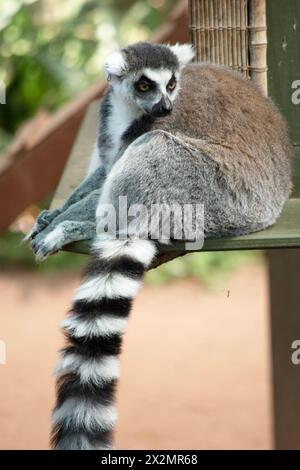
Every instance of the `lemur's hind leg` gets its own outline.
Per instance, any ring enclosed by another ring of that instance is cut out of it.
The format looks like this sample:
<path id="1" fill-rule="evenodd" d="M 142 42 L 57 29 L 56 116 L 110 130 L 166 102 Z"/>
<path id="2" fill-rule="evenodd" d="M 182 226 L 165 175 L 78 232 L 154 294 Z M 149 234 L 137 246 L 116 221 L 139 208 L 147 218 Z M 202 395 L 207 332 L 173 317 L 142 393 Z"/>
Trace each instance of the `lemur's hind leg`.
<path id="1" fill-rule="evenodd" d="M 39 234 L 47 227 L 51 224 L 53 230 L 53 223 L 59 224 L 58 217 L 79 201 L 83 199 L 95 190 L 99 190 L 102 186 L 106 175 L 105 171 L 103 167 L 99 167 L 85 179 L 82 182 L 70 195 L 60 209 L 50 210 L 45 210 L 41 212 L 38 216 L 34 225 L 31 231 L 27 235 L 24 239 L 30 239 L 32 240 Z M 77 218 L 73 219 L 77 221 Z"/>
<path id="2" fill-rule="evenodd" d="M 30 244 L 38 259 L 43 259 L 56 252 L 64 246 L 72 242 L 80 240 L 93 239 L 96 231 L 95 218 L 96 209 L 100 195 L 101 189 L 92 192 L 81 200 L 71 206 L 65 211 L 61 213 L 41 232 L 35 236 Z"/>
<path id="3" fill-rule="evenodd" d="M 156 130 L 142 135 L 129 146 L 121 157 L 113 166 L 104 184 L 96 216 L 97 221 L 101 221 L 103 205 L 110 204 L 117 210 L 124 206 L 120 199 L 126 196 L 128 209 L 137 205 L 141 207 L 145 216 L 142 222 L 148 223 L 148 232 L 145 227 L 141 231 L 146 237 L 155 238 L 151 232 L 153 228 L 153 219 L 152 215 L 159 204 L 161 212 L 167 214 L 168 210 L 172 212 L 173 222 L 169 235 L 173 239 L 176 220 L 183 226 L 183 221 L 179 212 L 178 218 L 174 219 L 173 207 L 177 205 L 183 217 L 183 210 L 186 204 L 194 207 L 204 204 L 209 198 L 209 193 L 215 191 L 214 184 L 215 170 L 212 166 L 200 152 L 196 152 L 178 138 L 164 131 Z M 139 235 L 135 229 L 134 221 L 130 217 L 130 211 L 128 212 L 128 230 L 134 236 Z M 117 229 L 123 233 L 126 228 L 119 225 Z M 118 220 L 119 224 L 127 218 L 119 216 Z M 168 235 L 161 232 L 164 240 L 168 241 Z M 136 221 L 140 224 L 142 217 L 138 217 Z"/>

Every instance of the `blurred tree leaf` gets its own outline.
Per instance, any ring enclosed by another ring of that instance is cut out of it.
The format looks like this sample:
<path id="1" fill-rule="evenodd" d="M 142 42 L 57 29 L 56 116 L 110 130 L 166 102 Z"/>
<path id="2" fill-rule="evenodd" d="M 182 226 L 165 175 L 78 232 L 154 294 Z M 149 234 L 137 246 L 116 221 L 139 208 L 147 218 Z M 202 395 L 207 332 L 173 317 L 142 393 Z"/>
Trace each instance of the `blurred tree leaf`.
<path id="1" fill-rule="evenodd" d="M 0 106 L 0 124 L 1 134 L 6 138 L 0 142 L 2 149 L 22 123 L 36 113 L 41 106 L 51 111 L 70 99 L 102 75 L 102 64 L 104 56 L 120 45 L 145 38 L 164 21 L 173 3 L 169 0 L 160 1 L 160 8 L 156 6 L 157 0 L 88 0 L 66 0 L 62 3 L 58 0 L 40 0 L 34 1 L 12 0 L 10 11 L 12 15 L 4 15 L 0 27 L 0 78 L 6 83 L 6 104 Z"/>

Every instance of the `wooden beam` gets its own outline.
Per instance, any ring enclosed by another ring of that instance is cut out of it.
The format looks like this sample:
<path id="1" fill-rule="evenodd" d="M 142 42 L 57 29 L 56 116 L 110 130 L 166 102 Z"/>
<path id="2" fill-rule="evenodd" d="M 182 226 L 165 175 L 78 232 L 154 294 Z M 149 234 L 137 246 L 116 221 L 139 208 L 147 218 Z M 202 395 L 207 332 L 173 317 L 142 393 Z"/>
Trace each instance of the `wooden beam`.
<path id="1" fill-rule="evenodd" d="M 104 81 L 92 87 L 71 103 L 65 106 L 55 114 L 47 128 L 34 147 L 28 151 L 24 150 L 12 156 L 10 163 L 0 175 L 0 233 L 7 228 L 26 207 L 43 199 L 56 187 L 61 175 L 86 109 L 89 102 L 101 95 L 104 91 L 106 85 Z"/>
<path id="2" fill-rule="evenodd" d="M 4 230 L 27 206 L 44 198 L 55 187 L 64 167 L 65 161 L 64 156 L 68 154 L 81 121 L 83 111 L 75 115 L 70 119 L 58 130 L 52 134 L 39 145 L 35 147 L 23 159 L 22 157 L 7 169 L 0 177 L 0 210 L 1 214 L 0 223 L 0 232 Z"/>
<path id="3" fill-rule="evenodd" d="M 276 449 L 284 450 L 293 449 L 300 449 L 300 429 L 299 425 L 300 419 L 300 365 L 293 355 L 296 345 L 295 341 L 300 341 L 300 317 L 299 313 L 300 297 L 300 249 L 293 250 L 278 250 L 268 252 L 270 295 L 270 310 L 273 376 L 273 400 L 274 422 L 274 445 Z"/>
<path id="4" fill-rule="evenodd" d="M 51 209 L 55 209 L 62 206 L 71 192 L 77 187 L 84 178 L 87 172 L 88 163 L 88 157 L 91 153 L 93 149 L 95 134 L 96 136 L 97 117 L 100 105 L 100 101 L 97 100 L 90 104 L 83 119 L 80 129 L 77 135 L 69 157 L 51 204 Z"/>

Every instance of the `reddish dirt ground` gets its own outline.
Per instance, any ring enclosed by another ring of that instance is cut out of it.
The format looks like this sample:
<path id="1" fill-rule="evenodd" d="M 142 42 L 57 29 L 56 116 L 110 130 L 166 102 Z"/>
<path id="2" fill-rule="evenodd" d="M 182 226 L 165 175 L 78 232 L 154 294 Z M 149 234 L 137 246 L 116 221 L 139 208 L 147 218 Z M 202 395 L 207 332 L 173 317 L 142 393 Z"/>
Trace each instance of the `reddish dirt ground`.
<path id="1" fill-rule="evenodd" d="M 124 343 L 122 359 L 122 374 L 118 395 L 119 421 L 116 437 L 117 449 L 266 449 L 271 448 L 270 386 L 267 293 L 266 271 L 262 265 L 241 268 L 231 277 L 221 291 L 210 291 L 194 280 L 177 281 L 161 287 L 145 286 L 137 298 Z M 56 362 L 58 349 L 63 343 L 57 324 L 63 317 L 78 281 L 78 277 L 60 276 L 52 279 L 30 274 L 0 274 L 1 315 L 0 320 L 0 339 L 6 342 L 7 364 L 0 366 L 0 449 L 48 449 L 49 416 L 54 400 L 54 383 L 52 372 Z"/>

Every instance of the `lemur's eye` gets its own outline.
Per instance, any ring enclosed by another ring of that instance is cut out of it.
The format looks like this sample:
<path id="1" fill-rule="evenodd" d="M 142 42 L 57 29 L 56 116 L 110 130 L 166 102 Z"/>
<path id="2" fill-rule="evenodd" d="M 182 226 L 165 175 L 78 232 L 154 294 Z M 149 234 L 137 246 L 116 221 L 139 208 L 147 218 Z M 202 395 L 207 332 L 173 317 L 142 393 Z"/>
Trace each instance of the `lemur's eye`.
<path id="1" fill-rule="evenodd" d="M 142 75 L 139 79 L 134 85 L 135 89 L 138 91 L 143 93 L 154 90 L 156 87 L 156 85 L 154 81 L 144 75 Z"/>
<path id="2" fill-rule="evenodd" d="M 167 86 L 168 90 L 173 91 L 176 87 L 176 81 L 177 80 L 171 79 Z"/>
<path id="3" fill-rule="evenodd" d="M 137 85 L 138 90 L 142 92 L 144 92 L 149 91 L 150 87 L 148 83 L 144 82 L 139 82 Z"/>

